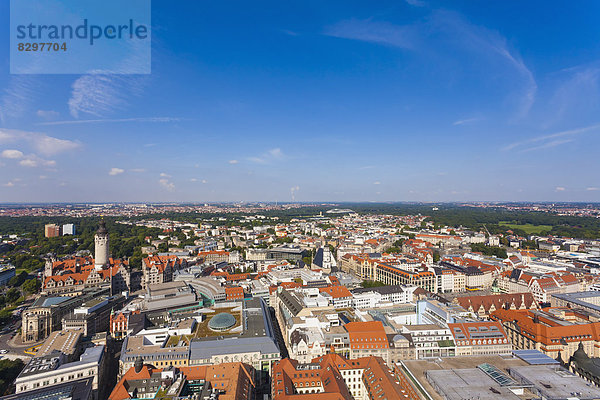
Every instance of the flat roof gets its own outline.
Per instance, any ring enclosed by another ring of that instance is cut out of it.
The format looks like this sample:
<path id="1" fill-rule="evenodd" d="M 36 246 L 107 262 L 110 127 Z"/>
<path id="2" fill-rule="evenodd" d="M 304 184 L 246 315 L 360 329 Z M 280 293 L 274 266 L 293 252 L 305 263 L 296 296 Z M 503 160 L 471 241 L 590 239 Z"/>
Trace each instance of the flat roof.
<path id="1" fill-rule="evenodd" d="M 486 363 L 493 365 L 505 374 L 509 368 L 517 366 L 526 366 L 527 364 L 521 359 L 514 357 L 504 357 L 496 355 L 482 355 L 480 356 L 465 356 L 449 357 L 427 360 L 404 360 L 403 363 L 409 369 L 413 375 L 434 400 L 445 400 L 432 386 L 427 380 L 425 376 L 426 372 L 434 370 L 442 370 L 477 369 L 477 366 Z M 483 371 L 479 370 L 484 376 L 492 381 Z M 502 398 L 497 395 L 494 399 Z M 469 399 L 469 396 L 464 397 Z"/>
<path id="2" fill-rule="evenodd" d="M 72 330 L 64 330 L 52 332 L 40 348 L 35 357 L 40 357 L 51 354 L 55 350 L 59 351 L 66 355 L 75 353 L 78 344 L 83 334 L 83 329 L 76 329 Z"/>
<path id="3" fill-rule="evenodd" d="M 495 380 L 491 378 L 479 368 L 471 368 L 468 369 L 433 370 L 426 372 L 428 379 L 432 381 L 439 392 L 441 392 L 446 400 L 462 400 L 466 399 L 491 400 L 501 399 L 514 400 L 520 400 L 520 397 L 513 393 L 510 389 L 500 386 Z"/>
<path id="4" fill-rule="evenodd" d="M 192 340 L 190 347 L 190 360 L 196 360 L 209 359 L 215 355 L 232 354 L 241 354 L 253 352 L 259 352 L 263 354 L 281 353 L 273 339 L 265 336 L 258 337 L 228 337 L 216 339 L 212 338 L 208 340 Z"/>
<path id="5" fill-rule="evenodd" d="M 600 398 L 600 389 L 596 388 L 593 384 L 588 384 L 585 380 L 558 366 L 540 365 L 517 366 L 510 369 L 511 376 L 517 379 L 534 385 L 543 397 L 548 400 L 576 398 L 582 400 L 595 400 Z"/>
<path id="6" fill-rule="evenodd" d="M 594 304 L 590 302 L 586 301 L 586 299 L 600 297 L 600 291 L 584 291 L 586 292 L 564 293 L 554 294 L 551 296 L 559 299 L 570 302 L 579 306 L 592 309 L 596 311 L 600 312 L 600 306 Z"/>
<path id="7" fill-rule="evenodd" d="M 241 336 L 247 337 L 266 336 L 273 337 L 272 324 L 271 317 L 263 299 L 259 298 L 252 298 L 244 300 L 242 313 L 243 333 Z"/>
<path id="8" fill-rule="evenodd" d="M 558 364 L 560 363 L 556 360 L 535 349 L 526 349 L 524 350 L 513 350 L 513 354 L 517 357 L 528 363 L 530 365 L 547 365 Z"/>
<path id="9" fill-rule="evenodd" d="M 176 292 L 185 289 L 189 289 L 189 286 L 185 282 L 181 281 L 171 281 L 173 282 L 168 282 L 156 284 L 152 284 L 148 285 L 148 290 L 151 296 L 154 296 L 162 294 L 164 292 L 168 293 L 172 292 Z"/>

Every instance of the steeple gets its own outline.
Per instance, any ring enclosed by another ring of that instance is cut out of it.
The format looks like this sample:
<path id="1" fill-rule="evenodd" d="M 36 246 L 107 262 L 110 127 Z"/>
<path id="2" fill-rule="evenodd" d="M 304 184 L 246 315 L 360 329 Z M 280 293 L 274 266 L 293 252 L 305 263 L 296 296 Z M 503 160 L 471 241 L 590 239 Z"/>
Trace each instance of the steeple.
<path id="1" fill-rule="evenodd" d="M 143 360 L 141 356 L 139 356 L 135 359 L 134 366 L 135 372 L 136 374 L 140 372 L 142 370 L 143 364 Z"/>
<path id="2" fill-rule="evenodd" d="M 95 270 L 101 270 L 108 265 L 109 261 L 109 236 L 108 231 L 106 227 L 104 219 L 100 221 L 99 227 L 95 235 L 95 255 L 94 253 L 95 261 Z"/>
<path id="3" fill-rule="evenodd" d="M 99 222 L 99 227 L 97 231 L 97 234 L 107 234 L 108 232 L 105 223 L 104 219 L 101 219 L 100 224 Z"/>

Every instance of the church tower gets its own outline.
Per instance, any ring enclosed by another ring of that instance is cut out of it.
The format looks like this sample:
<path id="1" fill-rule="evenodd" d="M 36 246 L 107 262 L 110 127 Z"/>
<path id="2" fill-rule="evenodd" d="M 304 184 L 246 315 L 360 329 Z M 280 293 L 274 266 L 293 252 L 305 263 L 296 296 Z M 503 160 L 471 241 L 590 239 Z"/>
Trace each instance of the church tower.
<path id="1" fill-rule="evenodd" d="M 53 264 L 56 260 L 56 259 L 53 254 L 51 257 L 46 259 L 45 262 L 44 275 L 44 279 L 53 275 Z"/>
<path id="2" fill-rule="evenodd" d="M 95 269 L 100 270 L 107 266 L 109 261 L 109 235 L 107 230 L 105 224 L 104 220 L 100 220 L 100 224 L 95 236 Z"/>

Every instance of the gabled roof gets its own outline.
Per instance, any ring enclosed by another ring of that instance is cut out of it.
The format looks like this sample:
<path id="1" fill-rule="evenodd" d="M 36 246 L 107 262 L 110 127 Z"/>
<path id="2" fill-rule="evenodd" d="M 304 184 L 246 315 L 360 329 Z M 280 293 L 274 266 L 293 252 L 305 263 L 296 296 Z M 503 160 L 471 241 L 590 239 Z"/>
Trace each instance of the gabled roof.
<path id="1" fill-rule="evenodd" d="M 480 296 L 465 296 L 456 298 L 457 303 L 466 310 L 472 309 L 474 313 L 479 311 L 482 306 L 486 314 L 490 312 L 493 305 L 495 310 L 502 308 L 508 303 L 512 307 L 513 305 L 516 309 L 525 308 L 537 308 L 537 303 L 536 303 L 532 293 L 528 292 L 527 293 L 503 294 Z"/>

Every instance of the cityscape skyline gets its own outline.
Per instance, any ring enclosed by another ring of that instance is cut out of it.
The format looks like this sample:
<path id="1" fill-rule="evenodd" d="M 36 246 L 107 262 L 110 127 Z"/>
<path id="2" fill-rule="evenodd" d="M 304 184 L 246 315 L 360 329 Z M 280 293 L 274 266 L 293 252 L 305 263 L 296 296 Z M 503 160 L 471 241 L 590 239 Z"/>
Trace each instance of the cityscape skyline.
<path id="1" fill-rule="evenodd" d="M 597 150 L 600 146 L 598 111 L 600 104 L 600 45 L 596 17 L 600 4 L 588 0 L 576 8 L 565 2 L 548 6 L 540 1 L 491 3 L 483 7 L 469 2 L 393 1 L 370 4 L 350 2 L 245 5 L 241 4 L 172 3 L 152 1 L 152 73 L 148 75 L 10 75 L 8 29 L 2 30 L 0 80 L 0 200 L 5 203 L 68 202 L 252 202 L 450 202 L 497 201 L 600 202 Z M 0 4 L 1 25 L 8 26 L 9 3 Z"/>

